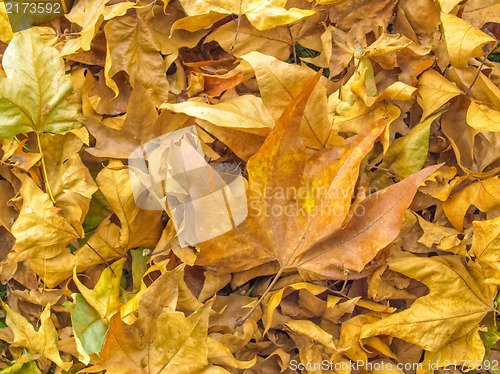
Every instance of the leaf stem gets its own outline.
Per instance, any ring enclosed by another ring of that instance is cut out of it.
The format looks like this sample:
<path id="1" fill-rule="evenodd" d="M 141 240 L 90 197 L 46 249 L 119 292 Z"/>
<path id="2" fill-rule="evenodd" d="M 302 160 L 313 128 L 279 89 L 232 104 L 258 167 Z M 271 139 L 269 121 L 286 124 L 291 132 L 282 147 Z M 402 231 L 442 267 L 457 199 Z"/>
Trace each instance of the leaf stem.
<path id="1" fill-rule="evenodd" d="M 485 62 L 487 58 L 485 57 L 484 57 L 479 67 L 476 75 L 473 81 L 466 92 L 465 91 L 465 95 L 468 95 L 472 88 L 476 82 L 480 74 Z"/>
<path id="2" fill-rule="evenodd" d="M 229 50 L 230 53 L 232 53 L 236 44 L 239 31 L 240 27 L 241 21 L 242 16 L 241 11 L 242 0 L 240 0 L 240 7 L 238 16 L 237 21 L 237 26 L 234 39 L 232 44 Z"/>
<path id="3" fill-rule="evenodd" d="M 43 172 L 45 181 L 45 186 L 52 202 L 55 204 L 55 199 L 52 193 L 49 182 L 48 177 L 44 154 L 42 148 L 39 134 L 36 131 L 36 135 L 38 144 L 39 151 L 41 155 L 41 159 Z"/>
<path id="4" fill-rule="evenodd" d="M 240 318 L 237 319 L 235 325 L 237 327 L 241 326 L 253 313 L 262 302 L 263 300 L 272 289 L 275 284 L 282 274 L 285 269 L 284 267 L 280 267 L 279 271 L 278 272 L 263 294 L 259 299 L 258 301 L 252 308 L 244 317 Z"/>
<path id="5" fill-rule="evenodd" d="M 115 273 L 108 262 L 96 251 L 88 242 L 86 243 L 85 243 L 101 260 L 105 263 L 107 267 L 111 270 L 113 277 L 116 277 L 116 275 Z"/>
<path id="6" fill-rule="evenodd" d="M 367 162 L 366 167 L 369 168 L 374 168 L 391 174 L 394 175 L 396 174 L 394 170 L 391 170 L 386 168 L 380 167 L 376 165 L 368 164 Z"/>

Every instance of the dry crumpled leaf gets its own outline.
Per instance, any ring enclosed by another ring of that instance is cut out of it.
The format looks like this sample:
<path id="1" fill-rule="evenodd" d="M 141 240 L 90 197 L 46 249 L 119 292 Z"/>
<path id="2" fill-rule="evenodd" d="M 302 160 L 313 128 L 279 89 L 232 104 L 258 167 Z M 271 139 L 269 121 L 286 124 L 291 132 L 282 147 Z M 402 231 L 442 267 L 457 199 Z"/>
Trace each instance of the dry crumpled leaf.
<path id="1" fill-rule="evenodd" d="M 468 0 L 465 5 L 462 17 L 466 21 L 476 27 L 481 28 L 485 23 L 489 22 L 493 22 L 500 23 L 500 3 L 496 0 Z"/>
<path id="2" fill-rule="evenodd" d="M 318 342 L 327 348 L 333 351 L 338 351 L 333 341 L 333 336 L 309 320 L 292 320 L 286 323 L 286 327 L 295 332 L 306 336 Z"/>
<path id="3" fill-rule="evenodd" d="M 112 78 L 121 71 L 126 72 L 130 78 L 130 83 L 134 87 L 136 81 L 140 81 L 144 86 L 156 106 L 168 99 L 169 84 L 166 75 L 166 64 L 160 52 L 161 48 L 159 43 L 154 36 L 152 31 L 139 14 L 136 17 L 126 16 L 110 20 L 104 28 L 107 42 L 108 52 L 106 56 L 105 73 L 106 85 L 111 88 L 117 97 L 119 90 L 117 84 Z"/>
<path id="4" fill-rule="evenodd" d="M 22 206 L 16 221 L 12 226 L 12 233 L 16 239 L 16 243 L 9 257 L 12 261 L 35 260 L 43 260 L 52 258 L 60 254 L 71 240 L 85 236 L 82 224 L 89 207 L 92 194 L 96 191 L 97 187 L 92 179 L 88 170 L 83 164 L 78 153 L 83 144 L 79 136 L 84 134 L 82 130 L 60 134 L 43 134 L 40 140 L 43 149 L 47 151 L 45 157 L 45 164 L 47 168 L 48 182 L 52 188 L 55 204 L 51 200 L 48 194 L 42 191 L 32 180 L 24 175 L 19 175 L 23 183 L 21 190 Z"/>
<path id="5" fill-rule="evenodd" d="M 83 232 L 74 227 L 60 214 L 60 210 L 51 201 L 48 195 L 44 192 L 34 183 L 32 179 L 26 178 L 20 191 L 23 200 L 23 204 L 17 219 L 10 230 L 16 239 L 16 243 L 12 251 L 9 255 L 13 261 L 18 262 L 35 257 L 50 258 L 55 256 L 60 253 L 65 246 L 72 240 L 81 237 Z"/>
<path id="6" fill-rule="evenodd" d="M 307 68 L 299 66 L 289 65 L 272 57 L 256 52 L 252 52 L 241 57 L 245 61 L 251 65 L 255 73 L 260 92 L 265 105 L 275 120 L 276 121 L 280 118 L 283 112 L 304 87 L 305 83 L 314 76 L 314 72 Z M 319 84 L 312 91 L 310 100 L 304 111 L 303 119 L 300 128 L 300 132 L 307 146 L 313 148 L 320 149 L 324 147 L 332 130 L 327 117 L 327 109 L 326 90 L 323 85 Z"/>
<path id="7" fill-rule="evenodd" d="M 483 221 L 473 221 L 474 231 L 470 252 L 482 268 L 486 276 L 485 283 L 494 284 L 499 284 L 500 280 L 499 275 L 499 258 L 500 236 L 500 217 L 495 218 L 495 219 Z"/>
<path id="8" fill-rule="evenodd" d="M 466 187 L 461 191 L 453 195 L 443 203 L 443 210 L 450 221 L 457 230 L 463 230 L 463 221 L 468 208 L 472 205 L 484 212 L 500 206 L 500 179 L 498 176 L 493 178 L 477 181 Z"/>
<path id="9" fill-rule="evenodd" d="M 286 0 L 259 0 L 255 1 L 243 0 L 216 0 L 209 2 L 201 0 L 180 0 L 181 5 L 189 17 L 197 17 L 197 21 L 204 25 L 207 23 L 202 19 L 209 16 L 209 24 L 214 22 L 213 18 L 214 16 L 213 12 L 226 15 L 229 14 L 238 14 L 245 15 L 252 25 L 259 30 L 268 30 L 278 26 L 289 24 L 311 15 L 315 14 L 315 11 L 295 8 L 285 9 Z"/>
<path id="10" fill-rule="evenodd" d="M 8 14 L 7 14 L 4 2 L 0 3 L 0 41 L 6 43 L 10 42 L 14 35 L 9 21 Z"/>
<path id="11" fill-rule="evenodd" d="M 141 280 L 140 290 L 125 304 L 120 307 L 120 314 L 121 318 L 126 324 L 130 325 L 138 320 L 138 311 L 142 294 L 148 290 L 148 286 L 145 281 L 149 274 L 156 271 L 165 272 L 165 267 L 169 265 L 166 261 L 158 263 L 148 268 Z M 170 277 L 174 278 L 177 291 L 177 308 L 183 310 L 193 312 L 200 309 L 204 305 L 196 299 L 185 282 L 184 279 L 184 273 L 178 269 L 179 271 L 170 272 Z"/>
<path id="12" fill-rule="evenodd" d="M 491 108 L 485 104 L 477 103 L 473 100 L 471 100 L 470 106 L 469 106 L 466 119 L 469 126 L 478 130 L 485 130 L 493 132 L 500 132 L 500 112 Z"/>
<path id="13" fill-rule="evenodd" d="M 466 265 L 464 258 L 456 256 L 437 256 L 433 258 L 405 257 L 394 260 L 389 263 L 391 269 L 424 283 L 429 289 L 429 294 L 418 299 L 407 309 L 399 313 L 393 314 L 379 321 L 364 326 L 361 333 L 362 339 L 380 335 L 390 335 L 418 345 L 426 350 L 434 352 L 441 350 L 452 341 L 463 337 L 476 328 L 478 324 L 493 307 L 492 303 L 494 292 L 494 286 L 484 286 L 484 276 L 475 264 Z"/>
<path id="14" fill-rule="evenodd" d="M 62 55 L 68 55 L 76 52 L 80 49 L 86 51 L 90 50 L 91 43 L 100 26 L 103 21 L 108 20 L 115 17 L 124 15 L 127 10 L 135 5 L 131 2 L 122 2 L 107 6 L 107 3 L 111 0 L 101 0 L 97 1 L 87 0 L 82 0 L 77 2 L 75 6 L 71 10 L 65 17 L 70 21 L 82 27 L 79 33 L 81 37 L 69 39 L 64 46 L 61 52 Z"/>
<path id="15" fill-rule="evenodd" d="M 97 187 L 89 171 L 83 163 L 78 153 L 84 144 L 88 142 L 88 133 L 84 128 L 61 134 L 43 134 L 39 140 L 45 153 L 44 159 L 47 170 L 48 182 L 50 184 L 57 208 L 61 210 L 61 215 L 74 227 L 78 229 L 80 233 L 83 233 L 82 223 L 89 209 L 90 201 L 93 194 L 97 191 Z"/>
<path id="16" fill-rule="evenodd" d="M 367 362 L 369 357 L 372 357 L 376 355 L 371 348 L 365 348 L 364 345 L 368 345 L 377 351 L 391 358 L 395 358 L 394 353 L 389 349 L 387 338 L 383 337 L 372 337 L 361 341 L 360 337 L 365 326 L 381 321 L 379 316 L 368 314 L 363 314 L 353 317 L 342 324 L 338 347 L 344 350 L 343 354 L 353 361 L 358 361 Z"/>
<path id="17" fill-rule="evenodd" d="M 462 234 L 461 232 L 453 228 L 438 225 L 427 221 L 419 215 L 416 215 L 420 226 L 422 228 L 423 232 L 422 236 L 418 239 L 418 242 L 423 244 L 429 248 L 433 248 L 434 245 L 438 250 L 442 250 L 466 256 L 467 252 L 464 245 L 460 247 L 461 241 L 458 236 Z"/>
<path id="18" fill-rule="evenodd" d="M 463 20 L 453 15 L 449 14 L 441 13 L 441 20 L 445 39 L 450 59 L 452 65 L 458 68 L 466 68 L 470 58 L 479 57 L 484 54 L 482 50 L 484 46 L 489 45 L 491 51 L 496 45 L 497 41 L 493 38 L 477 29 Z"/>
<path id="19" fill-rule="evenodd" d="M 96 179 L 97 184 L 105 196 L 121 223 L 120 240 L 121 246 L 131 248 L 138 247 L 142 245 L 149 245 L 156 242 L 161 233 L 161 211 L 148 211 L 139 209 L 134 201 L 128 168 L 118 161 L 112 160 L 99 174 Z"/>
<path id="20" fill-rule="evenodd" d="M 457 360 L 466 360 L 467 364 L 466 367 L 472 369 L 477 368 L 483 360 L 485 353 L 485 348 L 479 333 L 480 327 L 478 326 L 463 337 L 451 342 L 443 348 L 436 352 L 426 351 L 422 363 L 422 368 L 416 371 L 416 374 L 426 374 L 430 372 L 427 368 L 433 367 L 431 365 L 432 363 L 436 369 L 436 363 L 439 368 L 448 366 L 448 363 Z"/>
<path id="21" fill-rule="evenodd" d="M 309 283 L 296 283 L 285 287 L 279 290 L 272 293 L 268 302 L 267 309 L 267 321 L 264 332 L 268 331 L 272 324 L 272 320 L 274 312 L 280 303 L 283 297 L 284 291 L 291 289 L 296 290 L 300 290 L 304 289 L 308 291 L 313 295 L 317 295 L 321 293 L 326 291 L 326 287 L 316 285 Z"/>
<path id="22" fill-rule="evenodd" d="M 256 133 L 262 135 L 266 135 L 269 131 L 268 129 L 273 127 L 274 123 L 273 119 L 265 107 L 261 99 L 252 95 L 243 95 L 230 100 L 211 105 L 199 100 L 191 100 L 175 104 L 163 103 L 160 108 L 182 113 L 205 120 L 217 126 L 234 128 L 245 131 Z"/>
<path id="23" fill-rule="evenodd" d="M 96 139 L 96 144 L 94 148 L 87 149 L 87 152 L 97 157 L 108 157 L 124 159 L 128 158 L 137 147 L 160 134 L 155 125 L 158 117 L 154 104 L 148 94 L 141 82 L 137 82 L 132 92 L 127 109 L 127 115 L 120 129 L 110 128 L 106 126 L 103 122 L 94 117 L 84 117 L 82 121 Z"/>
<path id="24" fill-rule="evenodd" d="M 290 46 L 295 38 L 294 34 L 290 35 L 291 29 L 286 26 L 277 27 L 270 30 L 260 31 L 254 28 L 246 18 L 242 18 L 238 32 L 238 36 L 235 42 L 235 34 L 238 27 L 237 23 L 231 22 L 227 23 L 218 28 L 207 36 L 207 41 L 217 41 L 224 50 L 228 51 L 233 48 L 231 52 L 235 56 L 239 57 L 249 52 L 256 51 L 285 60 L 290 54 Z"/>
<path id="25" fill-rule="evenodd" d="M 458 165 L 468 174 L 477 178 L 490 178 L 496 175 L 500 169 L 498 166 L 494 168 L 487 168 L 492 164 L 496 163 L 499 158 L 499 134 L 473 128 L 466 123 L 466 116 L 470 100 L 462 96 L 452 100 L 449 110 L 442 114 L 441 125 L 442 130 L 452 145 Z"/>
<path id="26" fill-rule="evenodd" d="M 7 161 L 24 170 L 29 172 L 35 180 L 37 180 L 35 176 L 36 174 L 29 170 L 38 163 L 43 155 L 40 153 L 24 152 L 26 141 L 27 143 L 28 139 L 23 139 L 19 144 L 12 155 L 8 152 L 4 153 L 3 162 Z"/>
<path id="27" fill-rule="evenodd" d="M 72 367 L 72 362 L 64 362 L 59 354 L 58 343 L 59 337 L 56 329 L 50 317 L 50 304 L 47 304 L 40 316 L 41 325 L 36 332 L 31 323 L 24 317 L 20 314 L 13 311 L 7 304 L 2 301 L 2 307 L 7 311 L 6 320 L 6 324 L 14 332 L 14 338 L 11 344 L 18 347 L 25 347 L 32 352 L 31 358 L 35 360 L 38 355 L 48 358 L 64 370 L 68 370 Z"/>
<path id="28" fill-rule="evenodd" d="M 388 119 L 380 120 L 369 126 L 361 133 L 350 139 L 349 147 L 342 149 L 332 147 L 326 148 L 307 159 L 304 145 L 298 133 L 302 113 L 319 77 L 318 74 L 284 112 L 259 152 L 249 160 L 247 167 L 249 175 L 249 189 L 247 193 L 249 216 L 241 225 L 217 238 L 201 243 L 197 264 L 217 266 L 220 272 L 230 272 L 246 270 L 270 261 L 277 260 L 282 270 L 293 266 L 303 274 L 312 272 L 329 277 L 342 279 L 350 272 L 361 272 L 366 264 L 397 237 L 403 215 L 419 185 L 436 167 L 426 169 L 382 191 L 372 194 L 357 205 L 365 213 L 361 215 L 353 214 L 349 222 L 342 228 L 349 211 L 353 189 L 358 176 L 359 165 L 385 127 Z M 325 214 L 318 209 L 330 209 L 336 207 L 341 209 Z M 273 209 L 282 209 L 278 215 Z M 289 190 L 296 192 L 287 196 Z M 393 194 L 401 197 L 394 200 Z"/>
<path id="29" fill-rule="evenodd" d="M 6 181 L 1 180 L 0 183 L 0 203 L 3 207 L 0 213 L 0 225 L 10 231 L 10 229 L 15 220 L 17 214 L 14 208 L 8 204 L 9 200 L 14 197 L 14 191 L 11 185 Z"/>
<path id="30" fill-rule="evenodd" d="M 455 178 L 457 173 L 457 169 L 453 166 L 448 168 L 442 168 L 431 175 L 418 190 L 433 197 L 441 201 L 446 201 L 450 195 L 455 185 L 465 179 L 465 177 L 459 177 Z"/>
<path id="31" fill-rule="evenodd" d="M 460 95 L 462 92 L 456 85 L 445 78 L 434 70 L 428 70 L 423 73 L 419 80 L 418 87 L 418 101 L 423 110 L 422 118 L 426 118 L 440 108 L 454 97 Z"/>
<path id="32" fill-rule="evenodd" d="M 194 373 L 208 365 L 207 356 L 208 352 L 207 339 L 208 318 L 213 300 L 209 301 L 197 311 L 186 317 L 184 313 L 176 310 L 178 291 L 175 278 L 172 273 L 181 272 L 178 268 L 170 272 L 166 272 L 150 285 L 148 289 L 143 293 L 139 303 L 139 316 L 136 322 L 131 325 L 125 324 L 117 314 L 111 318 L 107 341 L 101 353 L 102 361 L 98 367 L 104 369 L 109 373 L 130 373 L 131 371 L 149 373 Z"/>

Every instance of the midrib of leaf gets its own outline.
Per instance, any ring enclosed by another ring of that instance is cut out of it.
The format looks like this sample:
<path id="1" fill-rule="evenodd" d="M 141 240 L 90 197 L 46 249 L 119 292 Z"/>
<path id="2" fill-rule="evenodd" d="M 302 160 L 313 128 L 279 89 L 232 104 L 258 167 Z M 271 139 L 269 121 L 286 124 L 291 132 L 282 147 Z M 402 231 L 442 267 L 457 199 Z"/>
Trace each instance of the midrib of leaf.
<path id="1" fill-rule="evenodd" d="M 311 132 L 314 136 L 320 145 L 321 144 L 324 148 L 326 144 L 322 142 L 314 130 L 309 120 L 307 115 L 304 113 L 302 117 L 306 122 Z M 269 74 L 273 76 L 280 85 L 286 91 L 290 98 L 292 101 L 294 97 L 286 87 L 281 82 L 270 68 L 268 68 L 267 64 L 263 64 L 269 72 Z M 304 111 L 305 112 L 305 108 Z"/>
<path id="2" fill-rule="evenodd" d="M 82 330 L 82 336 L 85 333 L 92 327 L 98 323 L 102 321 L 103 322 L 105 322 L 101 320 L 103 319 L 96 319 L 96 320 L 92 322 L 88 325 Z M 105 324 L 107 325 L 106 322 Z"/>
<path id="3" fill-rule="evenodd" d="M 372 221 L 365 229 L 361 230 L 357 230 L 355 234 L 354 234 L 349 238 L 347 242 L 371 229 L 375 222 L 376 221 Z M 387 210 L 385 210 L 383 214 L 378 217 L 380 221 L 381 217 L 385 217 L 388 213 L 402 198 L 402 196 L 400 196 L 395 202 L 394 204 L 390 206 Z M 307 257 L 303 262 L 308 262 L 323 254 L 324 253 L 319 253 L 312 256 Z M 346 241 L 344 241 L 339 244 L 339 246 L 343 247 L 345 245 Z M 327 241 L 328 238 L 323 239 Z"/>
<path id="4" fill-rule="evenodd" d="M 482 298 L 474 291 L 465 278 L 461 277 L 463 276 L 453 268 L 449 268 L 456 273 L 458 277 L 462 280 L 465 285 L 470 291 L 477 299 L 491 310 L 493 309 L 493 307 L 482 300 Z"/>
<path id="5" fill-rule="evenodd" d="M 332 186 L 337 186 L 334 181 L 341 171 L 343 171 L 349 158 L 361 145 L 365 141 L 367 141 L 367 137 L 364 137 L 358 144 L 353 144 L 349 151 L 345 152 L 342 156 L 343 160 L 341 165 L 334 177 L 333 176 L 332 181 L 329 185 L 327 193 L 325 195 L 331 190 Z M 304 239 L 310 228 L 313 223 L 316 222 L 318 215 L 315 215 L 309 223 L 304 231 L 304 233 L 287 261 L 287 265 L 295 255 L 297 250 Z M 319 253 L 319 254 L 312 256 L 302 262 L 307 262 L 317 257 L 323 253 Z M 364 230 L 360 231 L 355 235 L 351 237 L 355 237 L 368 230 L 372 225 Z M 383 216 L 385 216 L 392 208 L 396 203 L 385 212 Z M 403 198 L 401 197 L 395 202 L 398 202 Z M 329 234 L 331 235 L 338 231 L 337 230 Z M 324 239 L 324 240 L 328 240 L 328 236 Z"/>
<path id="6" fill-rule="evenodd" d="M 483 249 L 483 250 L 476 256 L 478 260 L 479 259 L 483 256 L 486 251 L 493 243 L 499 239 L 499 237 L 498 235 L 493 238 L 493 239 L 488 241 L 486 245 L 485 245 Z"/>
<path id="7" fill-rule="evenodd" d="M 399 325 L 397 326 L 402 326 L 410 324 L 418 324 L 432 322 L 436 322 L 440 321 L 456 319 L 458 318 L 472 316 L 478 314 L 484 314 L 488 312 L 490 310 L 484 310 L 486 311 L 481 311 L 473 312 L 465 314 L 466 313 L 452 316 L 436 318 L 435 319 L 421 320 L 414 321 L 408 322 L 399 322 L 397 323 L 391 322 L 391 325 L 394 326 Z M 408 310 L 410 309 L 405 309 Z"/>
<path id="8" fill-rule="evenodd" d="M 41 111 L 42 101 L 41 82 L 41 78 L 39 74 L 38 75 L 39 71 L 36 65 L 35 52 L 33 48 L 33 42 L 30 43 L 32 57 L 31 61 L 32 61 L 36 79 L 35 81 L 38 91 L 38 101 L 37 116 L 38 124 L 34 124 L 35 126 L 35 130 L 38 134 L 43 127 L 41 121 L 42 120 L 41 115 L 42 109 Z M 42 154 L 43 159 L 43 155 L 39 141 L 40 151 Z M 46 169 L 44 165 L 45 175 L 46 173 Z M 46 182 L 48 186 L 48 178 Z M 51 195 L 52 200 L 55 199 Z M 31 33 L 29 38 L 32 38 Z M 38 141 L 40 140 L 38 137 Z"/>
<path id="9" fill-rule="evenodd" d="M 142 368 L 140 364 L 141 363 L 136 363 L 130 356 L 122 345 L 120 341 L 113 331 L 112 333 L 115 341 L 120 348 L 125 354 L 125 355 L 129 361 L 139 368 L 142 372 Z M 122 327 L 119 328 L 122 329 Z"/>
<path id="10" fill-rule="evenodd" d="M 60 227 L 55 225 L 50 222 L 53 220 L 49 220 L 45 218 L 45 215 L 42 215 L 38 214 L 36 215 L 42 219 L 40 220 L 49 226 L 57 230 L 57 231 L 61 231 L 66 232 L 66 233 L 71 235 L 75 235 L 75 233 L 70 233 L 72 232 L 65 230 L 67 229 L 61 230 L 61 228 Z M 38 211 L 38 209 L 29 204 L 29 199 L 27 202 L 31 211 L 35 213 L 39 212 Z M 79 236 L 77 231 L 76 230 L 76 234 L 77 238 Z M 66 219 L 65 222 L 67 222 Z"/>
<path id="11" fill-rule="evenodd" d="M 188 340 L 192 337 L 193 333 L 193 332 L 198 326 L 200 322 L 201 317 L 200 313 L 200 317 L 196 323 L 190 331 L 188 336 L 180 345 L 178 349 L 176 349 L 170 360 L 164 364 L 163 365 L 158 373 L 158 374 L 162 372 L 170 363 L 176 357 L 179 352 L 185 345 Z M 149 362 L 150 357 L 149 350 L 151 346 L 151 342 L 148 342 L 148 372 L 151 373 L 150 368 Z M 183 312 L 178 312 L 181 313 Z"/>

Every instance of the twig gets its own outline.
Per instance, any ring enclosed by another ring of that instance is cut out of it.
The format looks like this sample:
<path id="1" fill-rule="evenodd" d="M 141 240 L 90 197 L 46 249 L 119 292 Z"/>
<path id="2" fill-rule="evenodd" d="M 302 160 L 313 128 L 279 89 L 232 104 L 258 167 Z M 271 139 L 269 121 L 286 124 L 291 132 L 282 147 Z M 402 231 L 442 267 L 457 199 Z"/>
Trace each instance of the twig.
<path id="1" fill-rule="evenodd" d="M 329 290 L 330 292 L 339 296 L 347 299 L 350 300 L 351 298 L 343 293 L 342 292 L 330 289 Z"/>
<path id="2" fill-rule="evenodd" d="M 473 87 L 477 80 L 480 74 L 485 62 L 487 58 L 488 57 L 484 57 L 483 60 L 482 60 L 477 73 L 473 81 L 466 92 L 465 95 L 468 95 L 472 87 Z"/>
<path id="3" fill-rule="evenodd" d="M 378 169 L 389 173 L 393 175 L 395 175 L 396 174 L 394 170 L 387 169 L 385 168 L 370 164 L 366 164 L 366 167 Z"/>
<path id="4" fill-rule="evenodd" d="M 241 9 L 242 1 L 244 0 L 240 0 L 239 11 L 237 22 L 237 26 L 234 39 L 232 44 L 229 50 L 229 54 L 230 52 L 231 54 L 234 49 L 237 39 L 241 22 L 242 15 L 241 13 Z"/>
<path id="5" fill-rule="evenodd" d="M 165 252 L 171 248 L 170 244 L 169 246 L 168 246 L 163 249 L 156 252 L 153 252 L 147 255 L 151 257 L 152 256 L 160 254 L 164 252 Z"/>
<path id="6" fill-rule="evenodd" d="M 108 266 L 111 271 L 113 275 L 113 277 L 116 277 L 116 275 L 115 273 L 108 262 L 87 242 L 88 243 L 84 243 L 89 246 L 94 253 Z"/>
<path id="7" fill-rule="evenodd" d="M 297 57 L 295 45 L 295 41 L 292 34 L 289 25 L 287 28 L 289 32 L 290 37 L 292 44 L 293 53 L 294 57 L 294 63 L 297 64 Z"/>
<path id="8" fill-rule="evenodd" d="M 261 304 L 263 300 L 272 289 L 273 287 L 276 283 L 285 269 L 284 267 L 281 267 L 277 274 L 276 274 L 274 278 L 258 301 L 247 314 L 243 317 L 239 317 L 236 321 L 235 326 L 238 327 L 242 325 L 255 311 L 260 304 Z"/>
<path id="9" fill-rule="evenodd" d="M 344 291 L 346 287 L 348 281 L 347 277 L 343 282 L 343 284 L 341 290 L 338 292 L 343 295 L 344 295 Z"/>

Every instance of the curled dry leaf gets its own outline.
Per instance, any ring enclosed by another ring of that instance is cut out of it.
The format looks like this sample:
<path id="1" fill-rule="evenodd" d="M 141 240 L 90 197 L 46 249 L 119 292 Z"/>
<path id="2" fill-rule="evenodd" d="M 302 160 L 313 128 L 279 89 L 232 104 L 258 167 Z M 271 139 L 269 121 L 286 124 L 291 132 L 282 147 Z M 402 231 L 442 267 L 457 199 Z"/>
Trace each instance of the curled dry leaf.
<path id="1" fill-rule="evenodd" d="M 435 258 L 429 258 L 407 257 L 394 260 L 389 264 L 390 268 L 425 284 L 429 289 L 429 294 L 416 300 L 408 309 L 363 327 L 361 335 L 362 339 L 384 334 L 394 336 L 418 345 L 428 351 L 437 352 L 454 340 L 462 338 L 477 327 L 477 323 L 493 308 L 492 297 L 494 290 L 493 286 L 484 286 L 484 276 L 477 266 L 468 267 L 463 258 L 456 256 L 440 256 Z"/>

